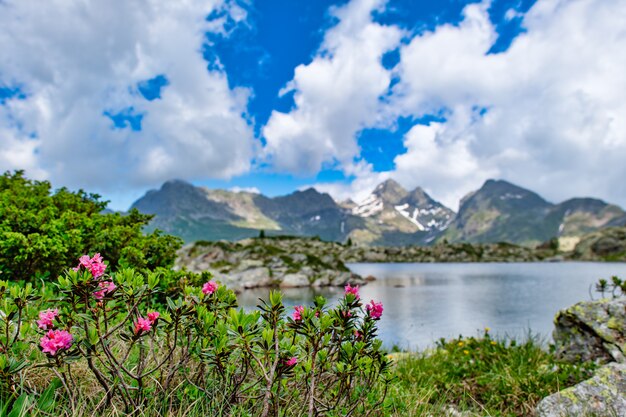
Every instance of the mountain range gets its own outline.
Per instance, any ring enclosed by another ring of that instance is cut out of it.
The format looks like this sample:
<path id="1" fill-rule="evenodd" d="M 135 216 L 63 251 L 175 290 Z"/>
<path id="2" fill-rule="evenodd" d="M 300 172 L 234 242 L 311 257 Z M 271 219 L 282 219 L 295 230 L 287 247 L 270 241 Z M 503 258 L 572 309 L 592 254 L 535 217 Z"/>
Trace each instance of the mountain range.
<path id="1" fill-rule="evenodd" d="M 312 188 L 273 198 L 254 193 L 209 189 L 178 180 L 165 182 L 160 189 L 149 191 L 131 206 L 143 213 L 156 215 L 148 227 L 182 237 L 185 241 L 208 240 L 235 240 L 259 235 L 261 230 L 268 235 L 318 236 L 324 240 L 370 245 L 398 246 L 410 244 L 427 245 L 444 239 L 450 242 L 506 242 L 528 245 L 534 245 L 555 238 L 574 238 L 605 227 L 626 224 L 626 212 L 617 206 L 593 198 L 574 198 L 558 204 L 550 203 L 535 193 L 502 180 L 487 180 L 480 189 L 462 198 L 458 213 L 431 198 L 420 186 L 410 191 L 391 179 L 378 185 L 366 199 L 357 203 L 351 200 L 337 202 L 329 195 Z"/>

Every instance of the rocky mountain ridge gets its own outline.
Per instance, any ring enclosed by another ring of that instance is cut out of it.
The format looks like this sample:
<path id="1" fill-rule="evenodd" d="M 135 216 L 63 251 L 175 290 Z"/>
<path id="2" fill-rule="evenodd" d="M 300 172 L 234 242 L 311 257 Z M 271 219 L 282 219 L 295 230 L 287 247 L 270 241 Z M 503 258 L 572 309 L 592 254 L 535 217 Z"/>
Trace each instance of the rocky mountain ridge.
<path id="1" fill-rule="evenodd" d="M 394 180 L 388 180 L 378 185 L 367 198 L 358 202 L 350 200 L 338 203 L 329 195 L 311 188 L 272 198 L 260 194 L 210 189 L 175 180 L 166 182 L 159 190 L 151 190 L 131 207 L 155 216 L 150 226 L 181 237 L 188 242 L 199 240 L 236 240 L 257 236 L 262 232 L 267 235 L 319 236 L 323 240 L 342 242 L 349 241 L 357 245 L 382 246 L 429 245 L 438 241 L 487 243 L 492 242 L 507 242 L 532 246 L 556 238 L 567 240 L 573 245 L 580 236 L 606 227 L 626 225 L 626 213 L 619 207 L 596 199 L 586 198 L 574 198 L 558 204 L 550 203 L 535 193 L 502 180 L 489 180 L 479 189 L 463 197 L 458 214 L 432 198 L 420 186 L 409 192 Z"/>

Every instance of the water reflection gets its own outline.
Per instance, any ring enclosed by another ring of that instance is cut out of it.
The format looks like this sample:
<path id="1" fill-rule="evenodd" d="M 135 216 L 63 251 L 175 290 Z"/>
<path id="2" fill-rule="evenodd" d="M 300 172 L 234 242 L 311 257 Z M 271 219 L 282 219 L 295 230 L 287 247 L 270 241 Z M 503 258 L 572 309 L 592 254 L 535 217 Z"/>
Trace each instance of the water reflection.
<path id="1" fill-rule="evenodd" d="M 589 289 L 599 278 L 613 275 L 626 276 L 626 263 L 535 263 L 513 264 L 449 264 L 353 264 L 348 266 L 355 272 L 364 276 L 373 275 L 377 280 L 361 288 L 361 297 L 366 303 L 371 299 L 383 302 L 385 310 L 380 325 L 380 336 L 388 347 L 394 344 L 407 348 L 424 348 L 440 338 L 475 334 L 487 326 L 500 336 L 523 336 L 530 330 L 547 338 L 551 333 L 553 316 L 558 310 L 576 302 L 589 299 Z M 344 293 L 341 288 L 319 289 L 288 289 L 283 291 L 285 304 L 291 306 L 310 303 L 315 295 L 323 295 L 333 304 Z M 239 296 L 239 303 L 246 308 L 255 308 L 259 298 L 266 298 L 269 291 L 265 288 L 243 291 Z"/>

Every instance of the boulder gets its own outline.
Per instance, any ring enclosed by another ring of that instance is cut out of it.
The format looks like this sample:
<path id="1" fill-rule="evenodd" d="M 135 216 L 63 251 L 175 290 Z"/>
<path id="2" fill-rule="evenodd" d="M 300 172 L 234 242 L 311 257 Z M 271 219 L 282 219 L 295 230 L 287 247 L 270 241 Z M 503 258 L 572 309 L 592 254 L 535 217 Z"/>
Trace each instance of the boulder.
<path id="1" fill-rule="evenodd" d="M 626 297 L 612 300 L 604 299 L 579 303 L 559 312 L 555 318 L 555 329 L 553 334 L 557 358 L 573 363 L 584 361 L 593 361 L 597 363 L 605 363 L 613 361 L 626 362 Z"/>
<path id="2" fill-rule="evenodd" d="M 270 276 L 269 269 L 264 267 L 257 267 L 242 271 L 224 275 L 226 285 L 232 288 L 251 288 L 264 287 L 272 285 L 273 281 L 272 277 Z"/>
<path id="3" fill-rule="evenodd" d="M 538 417 L 543 417 L 608 416 L 626 416 L 626 364 L 611 363 L 597 370 L 593 378 L 549 396 L 540 401 L 536 409 Z"/>
<path id="4" fill-rule="evenodd" d="M 309 279 L 308 275 L 301 273 L 289 273 L 284 276 L 280 284 L 281 288 L 307 287 L 310 285 Z"/>

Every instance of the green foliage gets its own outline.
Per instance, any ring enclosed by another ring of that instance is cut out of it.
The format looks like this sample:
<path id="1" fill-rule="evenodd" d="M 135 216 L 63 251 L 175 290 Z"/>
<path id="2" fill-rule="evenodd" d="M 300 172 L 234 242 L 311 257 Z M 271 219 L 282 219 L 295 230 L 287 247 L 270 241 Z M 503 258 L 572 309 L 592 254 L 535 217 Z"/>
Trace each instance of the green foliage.
<path id="1" fill-rule="evenodd" d="M 534 415 L 534 410 L 539 400 L 565 387 L 570 386 L 590 377 L 593 364 L 574 365 L 557 362 L 552 355 L 544 350 L 537 341 L 531 338 L 521 343 L 511 340 L 507 341 L 493 339 L 487 329 L 481 337 L 460 338 L 449 340 L 441 340 L 434 349 L 414 355 L 400 354 L 394 371 L 398 381 L 391 386 L 387 403 L 394 409 L 393 416 L 444 415 L 450 407 L 463 411 L 467 410 L 483 415 L 522 416 Z"/>
<path id="2" fill-rule="evenodd" d="M 133 210 L 126 215 L 115 213 L 105 214 L 106 202 L 100 200 L 100 196 L 82 191 L 72 192 L 64 188 L 51 192 L 51 184 L 45 181 L 34 181 L 24 178 L 22 170 L 13 173 L 7 172 L 0 177 L 0 271 L 3 279 L 28 280 L 49 275 L 56 277 L 80 256 L 86 253 L 100 253 L 108 260 L 110 268 L 127 267 L 153 269 L 159 267 L 170 267 L 175 259 L 175 253 L 181 244 L 180 239 L 162 234 L 158 231 L 145 235 L 142 230 L 152 217 Z"/>
<path id="3" fill-rule="evenodd" d="M 600 293 L 602 298 L 603 298 L 609 295 L 614 299 L 624 295 L 626 295 L 626 280 L 622 280 L 617 276 L 612 276 L 609 280 L 603 279 L 599 279 L 595 286 L 596 292 Z"/>
<path id="4" fill-rule="evenodd" d="M 46 287 L 37 290 L 30 284 L 0 282 L 4 315 L 0 315 L 0 405 L 11 415 L 87 415 L 125 412 L 146 415 L 172 415 L 171 410 L 203 410 L 196 415 L 263 416 L 326 416 L 381 414 L 384 391 L 376 388 L 386 384 L 389 362 L 381 350 L 381 341 L 376 339 L 377 319 L 364 308 L 357 296 L 348 293 L 335 308 L 329 308 L 321 296 L 309 307 L 299 306 L 289 318 L 279 292 L 272 292 L 256 311 L 237 310 L 235 293 L 211 280 L 210 274 L 186 276 L 183 272 L 141 271 L 131 268 L 119 268 L 115 273 L 103 274 L 88 264 L 77 270 L 70 269 L 58 278 L 54 289 Z"/>

